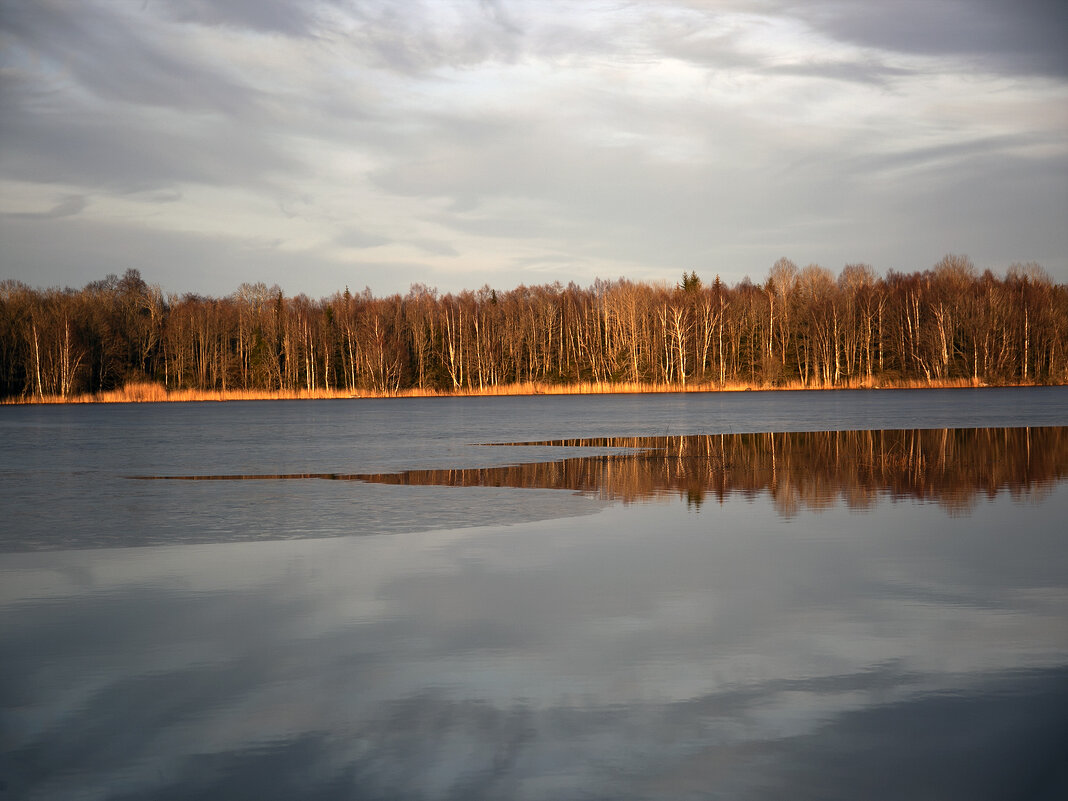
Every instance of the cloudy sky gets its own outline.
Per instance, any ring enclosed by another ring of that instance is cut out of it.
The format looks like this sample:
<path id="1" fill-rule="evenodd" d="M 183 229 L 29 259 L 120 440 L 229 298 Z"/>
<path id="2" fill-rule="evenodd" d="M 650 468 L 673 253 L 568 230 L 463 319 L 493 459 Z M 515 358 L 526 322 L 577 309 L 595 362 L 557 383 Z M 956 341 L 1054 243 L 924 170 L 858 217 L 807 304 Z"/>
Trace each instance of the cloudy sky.
<path id="1" fill-rule="evenodd" d="M 847 262 L 866 261 L 880 271 L 926 269 L 948 252 L 969 254 L 978 268 L 1002 272 L 1011 262 L 1038 261 L 1060 282 L 1068 278 L 1068 9 L 1059 0 L 418 0 L 2 0 L 0 17 L 0 276 L 40 286 L 75 286 L 133 267 L 168 291 L 228 294 L 243 282 L 263 281 L 318 298 L 348 286 L 387 295 L 418 281 L 445 290 L 615 278 L 674 281 L 684 269 L 727 280 L 762 279 L 778 256 L 839 270 Z"/>

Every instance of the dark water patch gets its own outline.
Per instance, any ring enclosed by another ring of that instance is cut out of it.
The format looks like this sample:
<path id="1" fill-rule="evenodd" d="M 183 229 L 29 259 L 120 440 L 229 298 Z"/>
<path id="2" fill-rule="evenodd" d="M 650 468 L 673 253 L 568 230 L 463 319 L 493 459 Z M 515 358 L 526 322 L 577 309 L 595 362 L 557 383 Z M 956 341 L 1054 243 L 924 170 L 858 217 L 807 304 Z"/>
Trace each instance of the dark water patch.
<path id="1" fill-rule="evenodd" d="M 287 473 L 285 474 L 237 474 L 158 476 L 141 475 L 127 476 L 130 480 L 214 481 L 278 480 L 291 480 L 314 479 L 347 481 L 364 480 L 364 476 L 360 474 L 318 473 Z"/>

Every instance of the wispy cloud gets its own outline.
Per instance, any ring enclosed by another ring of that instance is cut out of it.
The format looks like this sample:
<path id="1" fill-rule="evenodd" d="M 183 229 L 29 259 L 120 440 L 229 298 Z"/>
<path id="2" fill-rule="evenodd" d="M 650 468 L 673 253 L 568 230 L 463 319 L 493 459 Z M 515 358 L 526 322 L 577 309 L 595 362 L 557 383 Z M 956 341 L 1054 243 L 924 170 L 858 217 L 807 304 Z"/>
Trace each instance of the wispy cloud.
<path id="1" fill-rule="evenodd" d="M 87 204 L 86 198 L 81 195 L 73 195 L 65 198 L 54 205 L 48 210 L 36 212 L 9 212 L 5 215 L 13 219 L 34 220 L 48 220 L 74 216 L 84 210 Z"/>

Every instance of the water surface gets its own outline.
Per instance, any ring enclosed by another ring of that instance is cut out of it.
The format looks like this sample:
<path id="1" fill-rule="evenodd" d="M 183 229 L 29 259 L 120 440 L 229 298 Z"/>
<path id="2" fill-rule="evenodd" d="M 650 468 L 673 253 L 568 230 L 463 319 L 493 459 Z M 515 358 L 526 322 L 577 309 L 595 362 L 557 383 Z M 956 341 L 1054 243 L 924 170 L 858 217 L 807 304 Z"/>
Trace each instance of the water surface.
<path id="1" fill-rule="evenodd" d="M 371 474 L 426 469 L 467 469 L 556 460 L 568 454 L 558 447 L 484 447 L 480 444 L 618 437 L 841 430 L 1056 426 L 1068 424 L 1068 387 L 1019 389 L 760 392 L 704 394 L 207 403 L 0 408 L 0 505 L 6 517 L 0 528 L 0 551 L 103 547 L 383 534 L 499 524 L 595 513 L 601 508 L 595 501 L 560 493 L 453 491 L 448 488 L 263 481 L 234 484 L 133 485 L 129 475 Z"/>
<path id="2" fill-rule="evenodd" d="M 1061 390 L 945 393 L 747 393 L 743 395 L 245 404 L 0 410 L 0 644 L 0 799 L 233 798 L 411 799 L 708 798 L 1063 798 L 1068 788 L 1068 575 L 1066 459 L 1068 396 Z M 131 476 L 221 477 L 228 480 L 139 480 Z"/>

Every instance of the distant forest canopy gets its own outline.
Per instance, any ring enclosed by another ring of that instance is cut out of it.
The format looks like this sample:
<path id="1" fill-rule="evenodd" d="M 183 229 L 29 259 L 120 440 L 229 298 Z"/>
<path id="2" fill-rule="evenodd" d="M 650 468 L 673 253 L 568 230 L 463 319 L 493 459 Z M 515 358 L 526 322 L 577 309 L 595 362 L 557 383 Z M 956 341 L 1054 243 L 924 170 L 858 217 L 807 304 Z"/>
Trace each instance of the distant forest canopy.
<path id="1" fill-rule="evenodd" d="M 815 264 L 800 269 L 786 258 L 774 263 L 762 285 L 746 279 L 732 286 L 687 272 L 676 286 L 601 280 L 586 288 L 560 283 L 498 291 L 489 287 L 447 295 L 417 283 L 407 294 L 380 298 L 347 290 L 319 300 L 285 296 L 279 288 L 245 283 L 231 296 L 165 295 L 133 269 L 79 289 L 35 289 L 15 281 L 0 282 L 0 397 L 66 396 L 107 391 L 135 382 L 157 382 L 170 389 L 232 390 L 247 389 L 285 390 L 324 389 L 389 393 L 407 389 L 475 391 L 516 383 L 631 382 L 672 386 L 892 386 L 899 383 L 962 380 L 988 384 L 1065 383 L 1068 378 L 1068 286 L 1054 283 L 1038 264 L 1013 265 L 1004 276 L 977 272 L 968 257 L 949 255 L 925 272 L 880 276 L 867 264 L 849 264 L 837 275 Z"/>

